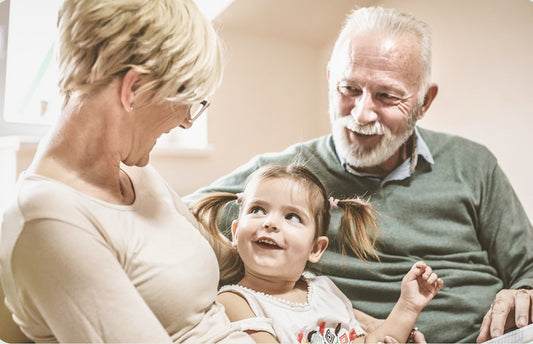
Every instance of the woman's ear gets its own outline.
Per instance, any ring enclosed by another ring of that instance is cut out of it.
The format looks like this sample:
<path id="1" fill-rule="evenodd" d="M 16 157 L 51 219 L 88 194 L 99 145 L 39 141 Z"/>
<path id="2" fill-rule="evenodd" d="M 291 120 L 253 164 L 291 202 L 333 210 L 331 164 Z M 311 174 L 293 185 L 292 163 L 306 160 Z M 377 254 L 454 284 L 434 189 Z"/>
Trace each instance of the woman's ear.
<path id="1" fill-rule="evenodd" d="M 141 74 L 132 68 L 130 68 L 123 77 L 120 90 L 121 102 L 122 105 L 127 112 L 130 112 L 134 110 L 135 92 L 136 86 L 140 78 Z"/>
<path id="2" fill-rule="evenodd" d="M 329 239 L 325 236 L 319 236 L 315 242 L 312 250 L 310 254 L 309 253 L 308 261 L 312 263 L 317 263 L 327 248 L 329 243 Z"/>

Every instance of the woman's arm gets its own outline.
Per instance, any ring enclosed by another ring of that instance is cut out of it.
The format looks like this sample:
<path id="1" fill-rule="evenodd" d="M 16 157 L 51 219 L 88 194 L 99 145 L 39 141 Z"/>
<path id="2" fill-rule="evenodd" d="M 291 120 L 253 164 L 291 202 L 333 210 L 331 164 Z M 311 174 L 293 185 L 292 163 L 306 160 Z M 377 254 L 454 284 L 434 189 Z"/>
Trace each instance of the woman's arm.
<path id="1" fill-rule="evenodd" d="M 231 322 L 233 322 L 245 319 L 257 317 L 256 315 L 252 310 L 248 303 L 244 298 L 237 294 L 232 292 L 227 291 L 220 293 L 217 297 L 217 301 L 225 306 L 226 313 Z M 265 331 L 244 330 L 253 338 L 256 343 L 279 343 L 277 339 L 271 334 Z"/>
<path id="2" fill-rule="evenodd" d="M 217 258 L 220 270 L 220 281 L 222 285 L 235 283 L 242 278 L 243 266 L 235 246 L 233 246 L 229 239 L 225 237 L 222 233 L 218 233 L 218 240 L 215 239 L 202 225 L 195 217 L 188 206 L 187 206 L 176 193 L 174 201 L 177 210 L 184 216 L 199 230 L 202 235 L 210 244 Z"/>
<path id="3" fill-rule="evenodd" d="M 24 287 L 23 293 L 30 296 L 26 306 L 33 316 L 44 321 L 59 342 L 147 342 L 172 343 L 168 334 L 131 282 L 116 257 L 103 238 L 71 224 L 55 220 L 39 220 L 27 223 L 20 236 L 14 249 L 12 258 L 13 274 L 17 284 Z"/>
<path id="4" fill-rule="evenodd" d="M 19 327 L 13 322 L 12 315 L 7 307 L 4 302 L 5 297 L 4 294 L 3 289 L 0 282 L 0 339 L 6 342 L 15 343 L 24 343 L 31 342 L 21 331 Z"/>

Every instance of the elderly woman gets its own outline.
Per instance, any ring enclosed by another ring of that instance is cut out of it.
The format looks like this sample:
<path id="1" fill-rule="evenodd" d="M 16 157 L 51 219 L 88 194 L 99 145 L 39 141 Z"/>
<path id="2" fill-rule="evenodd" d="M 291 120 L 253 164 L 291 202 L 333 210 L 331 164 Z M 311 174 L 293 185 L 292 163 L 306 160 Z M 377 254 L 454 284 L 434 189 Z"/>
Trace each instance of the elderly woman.
<path id="1" fill-rule="evenodd" d="M 66 0 L 60 9 L 58 25 L 59 86 L 64 98 L 61 118 L 40 146 L 32 164 L 19 178 L 17 197 L 4 215 L 1 237 L 1 276 L 7 304 L 15 321 L 29 339 L 38 342 L 193 342 L 197 343 L 232 342 L 252 342 L 249 336 L 232 328 L 222 307 L 215 302 L 219 277 L 219 268 L 215 251 L 205 239 L 179 198 L 148 164 L 150 152 L 159 136 L 177 126 L 187 130 L 208 103 L 203 100 L 215 90 L 221 80 L 221 51 L 216 33 L 191 0 Z"/>

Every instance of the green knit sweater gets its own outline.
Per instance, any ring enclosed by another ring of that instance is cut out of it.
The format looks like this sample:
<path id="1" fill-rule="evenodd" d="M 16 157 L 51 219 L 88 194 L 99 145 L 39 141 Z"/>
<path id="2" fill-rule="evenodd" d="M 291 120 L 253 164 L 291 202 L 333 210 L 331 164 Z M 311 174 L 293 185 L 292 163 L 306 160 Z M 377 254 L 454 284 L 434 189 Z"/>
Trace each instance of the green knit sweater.
<path id="1" fill-rule="evenodd" d="M 212 191 L 241 192 L 247 176 L 260 166 L 270 163 L 303 163 L 313 170 L 323 182 L 331 196 L 341 199 L 355 195 L 370 197 L 370 202 L 380 213 L 378 220 L 381 230 L 378 248 L 381 261 L 364 263 L 352 255 L 342 256 L 337 248 L 336 235 L 341 210 L 334 210 L 329 231 L 330 245 L 320 262 L 307 267 L 314 272 L 329 276 L 352 301 L 354 307 L 377 317 L 386 317 L 399 297 L 401 280 L 416 260 L 425 260 L 444 281 L 444 287 L 423 311 L 417 324 L 429 342 L 475 342 L 482 319 L 499 289 L 526 285 L 533 286 L 533 229 L 509 182 L 494 157 L 485 147 L 462 138 L 418 128 L 434 159 L 433 165 L 420 158 L 412 177 L 399 181 L 392 181 L 381 187 L 379 181 L 357 176 L 345 170 L 337 155 L 331 135 L 294 145 L 279 153 L 269 153 L 258 156 L 228 175 L 186 197 L 186 201 L 191 202 L 201 194 Z M 230 228 L 231 220 L 237 216 L 235 210 L 226 216 L 224 228 Z"/>

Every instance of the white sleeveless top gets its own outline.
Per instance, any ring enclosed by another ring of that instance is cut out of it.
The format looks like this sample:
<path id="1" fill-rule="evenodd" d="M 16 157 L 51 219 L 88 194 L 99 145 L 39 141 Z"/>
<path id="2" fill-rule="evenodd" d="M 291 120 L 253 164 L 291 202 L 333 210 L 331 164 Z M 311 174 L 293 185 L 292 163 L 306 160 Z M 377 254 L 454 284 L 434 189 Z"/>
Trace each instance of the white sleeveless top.
<path id="1" fill-rule="evenodd" d="M 234 292 L 244 297 L 257 317 L 242 320 L 232 323 L 244 331 L 248 330 L 265 331 L 276 337 L 280 343 L 336 343 L 348 343 L 357 337 L 365 334 L 359 323 L 355 318 L 351 302 L 335 285 L 327 276 L 315 276 L 310 273 L 306 272 L 302 276 L 308 287 L 307 303 L 295 303 L 238 285 L 228 285 L 221 288 L 219 292 Z"/>

